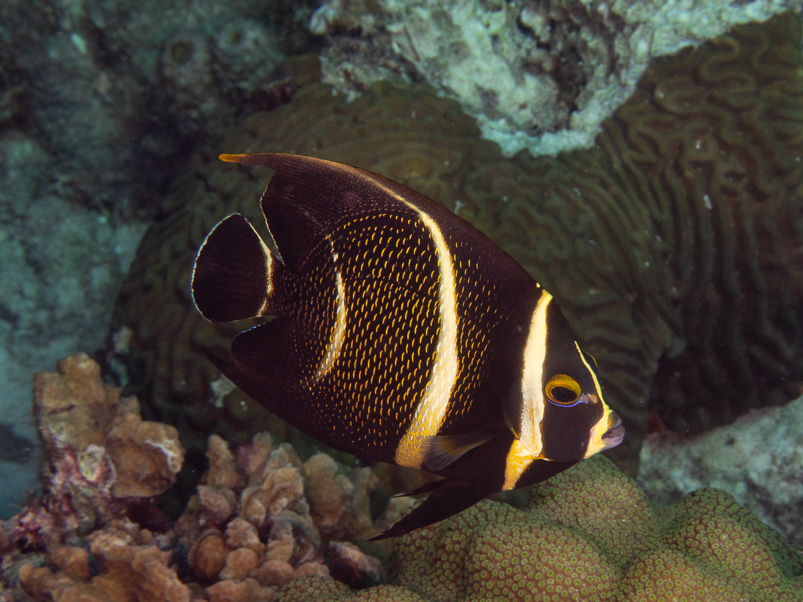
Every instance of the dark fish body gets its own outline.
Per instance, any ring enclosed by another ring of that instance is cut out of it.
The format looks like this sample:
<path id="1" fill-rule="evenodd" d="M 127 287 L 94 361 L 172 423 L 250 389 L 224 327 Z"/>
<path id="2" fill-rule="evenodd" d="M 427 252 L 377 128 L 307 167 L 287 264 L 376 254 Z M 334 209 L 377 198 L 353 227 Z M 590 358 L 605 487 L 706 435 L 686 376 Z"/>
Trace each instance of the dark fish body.
<path id="1" fill-rule="evenodd" d="M 584 458 L 620 443 L 624 433 L 620 420 L 604 402 L 591 357 L 583 354 L 556 302 L 515 261 L 467 222 L 420 194 L 376 174 L 319 159 L 283 154 L 221 155 L 223 160 L 264 166 L 276 170 L 262 199 L 262 209 L 277 252 L 272 252 L 245 218 L 236 213 L 219 222 L 199 250 L 192 279 L 193 297 L 199 311 L 214 323 L 269 315 L 277 318 L 237 335 L 232 345 L 232 361 L 212 360 L 231 381 L 280 418 L 333 447 L 367 459 L 429 470 L 446 478 L 424 488 L 431 497 L 382 536 L 399 535 L 450 516 L 494 492 L 532 484 L 547 479 Z"/>

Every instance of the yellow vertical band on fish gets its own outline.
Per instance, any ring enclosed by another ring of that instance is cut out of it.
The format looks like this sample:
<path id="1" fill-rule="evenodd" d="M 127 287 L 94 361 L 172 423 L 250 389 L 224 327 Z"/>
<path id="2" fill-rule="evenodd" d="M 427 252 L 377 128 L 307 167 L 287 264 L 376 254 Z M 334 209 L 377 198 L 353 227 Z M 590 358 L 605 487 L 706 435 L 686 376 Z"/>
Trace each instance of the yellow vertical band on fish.
<path id="1" fill-rule="evenodd" d="M 515 488 L 518 481 L 521 476 L 527 468 L 533 462 L 535 458 L 530 450 L 518 439 L 514 439 L 506 458 L 505 467 L 505 478 L 502 490 L 506 491 Z"/>
<path id="2" fill-rule="evenodd" d="M 347 312 L 345 300 L 345 287 L 340 270 L 336 272 L 336 288 L 337 294 L 336 301 L 337 305 L 336 314 L 329 342 L 323 358 L 311 380 L 312 385 L 328 374 L 340 356 L 345 337 L 347 321 Z"/>
<path id="3" fill-rule="evenodd" d="M 603 437 L 613 425 L 616 415 L 605 402 L 602 395 L 601 387 L 595 372 L 588 363 L 583 355 L 578 343 L 575 340 L 575 345 L 582 360 L 592 377 L 598 394 L 599 401 L 603 407 L 603 413 L 601 418 L 590 431 L 587 450 L 584 458 L 588 458 L 612 446 L 604 441 Z"/>
<path id="4" fill-rule="evenodd" d="M 415 210 L 428 230 L 436 248 L 439 272 L 439 306 L 440 328 L 431 375 L 423 396 L 415 410 L 411 424 L 399 443 L 395 456 L 396 462 L 405 466 L 420 468 L 423 462 L 422 441 L 424 437 L 436 435 L 444 420 L 449 404 L 458 369 L 457 340 L 457 316 L 455 284 L 451 254 L 438 226 L 431 217 L 391 191 L 387 191 L 406 205 Z"/>
<path id="5" fill-rule="evenodd" d="M 522 402 L 520 433 L 521 443 L 536 457 L 540 454 L 543 446 L 541 431 L 541 424 L 544 414 L 544 405 L 543 378 L 544 364 L 547 354 L 547 311 L 552 298 L 550 294 L 542 289 L 542 293 L 533 312 L 524 353 L 522 378 L 521 382 Z"/>
<path id="6" fill-rule="evenodd" d="M 543 448 L 541 425 L 544 414 L 543 374 L 547 350 L 547 310 L 552 297 L 543 289 L 533 312 L 525 348 L 521 383 L 522 401 L 519 429 L 520 437 L 514 440 L 508 453 L 505 464 L 505 477 L 503 490 L 512 489 L 529 465 L 540 455 Z"/>

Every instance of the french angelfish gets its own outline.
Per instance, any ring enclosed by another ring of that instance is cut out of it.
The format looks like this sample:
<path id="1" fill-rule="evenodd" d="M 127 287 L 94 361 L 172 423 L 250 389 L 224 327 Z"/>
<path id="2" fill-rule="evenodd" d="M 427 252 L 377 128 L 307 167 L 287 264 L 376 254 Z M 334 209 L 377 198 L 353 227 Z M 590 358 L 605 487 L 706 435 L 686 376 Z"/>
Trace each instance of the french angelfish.
<path id="1" fill-rule="evenodd" d="M 231 361 L 211 358 L 225 376 L 278 417 L 332 447 L 362 458 L 422 469 L 444 477 L 412 493 L 431 493 L 423 503 L 377 538 L 397 536 L 452 516 L 495 492 L 535 484 L 561 472 L 582 459 L 619 444 L 625 433 L 620 418 L 605 404 L 592 357 L 582 352 L 555 300 L 505 252 L 467 222 L 421 194 L 377 174 L 325 160 L 285 154 L 220 155 L 224 161 L 263 166 L 275 171 L 260 202 L 276 251 L 272 252 L 246 218 L 232 214 L 217 224 L 198 251 L 192 278 L 192 295 L 199 312 L 213 323 L 265 316 L 278 317 L 239 334 L 232 342 Z"/>

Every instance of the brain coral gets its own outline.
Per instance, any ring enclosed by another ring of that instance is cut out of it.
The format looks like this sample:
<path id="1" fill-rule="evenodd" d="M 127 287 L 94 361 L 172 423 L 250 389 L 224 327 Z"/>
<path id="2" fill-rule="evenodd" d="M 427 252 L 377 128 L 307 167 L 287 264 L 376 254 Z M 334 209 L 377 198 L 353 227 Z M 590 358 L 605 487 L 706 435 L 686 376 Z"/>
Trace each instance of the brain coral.
<path id="1" fill-rule="evenodd" d="M 357 593 L 324 578 L 301 578 L 282 589 L 280 601 L 433 600 L 444 601 L 515 600 L 641 601 L 704 600 L 729 601 L 741 600 L 782 602 L 803 600 L 803 557 L 772 530 L 718 489 L 693 492 L 674 506 L 658 508 L 649 503 L 635 483 L 604 457 L 594 457 L 533 488 L 527 508 L 520 510 L 488 500 L 444 522 L 403 536 L 395 544 L 389 585 Z"/>
<path id="2" fill-rule="evenodd" d="M 558 299 L 584 346 L 599 362 L 606 397 L 627 422 L 629 435 L 619 452 L 633 459 L 645 428 L 649 408 L 673 430 L 701 430 L 730 421 L 749 407 L 783 402 L 797 395 L 803 376 L 801 345 L 801 157 L 803 153 L 803 86 L 799 17 L 787 14 L 761 24 L 740 25 L 728 35 L 656 63 L 644 74 L 633 97 L 605 122 L 593 149 L 534 159 L 523 153 L 505 160 L 495 144 L 479 139 L 477 126 L 453 102 L 435 97 L 421 85 L 403 88 L 381 83 L 350 104 L 319 83 L 304 86 L 288 105 L 252 115 L 219 148 L 221 152 L 279 151 L 313 155 L 370 169 L 409 185 L 466 217 L 508 251 Z M 119 350 L 126 351 L 132 389 L 160 419 L 204 435 L 211 429 L 251 432 L 265 427 L 251 403 L 226 393 L 229 389 L 199 352 L 226 353 L 231 335 L 243 327 L 212 327 L 191 310 L 188 283 L 192 258 L 205 235 L 222 216 L 237 210 L 254 220 L 267 173 L 233 167 L 201 154 L 178 180 L 142 244 L 120 296 L 112 330 Z"/>

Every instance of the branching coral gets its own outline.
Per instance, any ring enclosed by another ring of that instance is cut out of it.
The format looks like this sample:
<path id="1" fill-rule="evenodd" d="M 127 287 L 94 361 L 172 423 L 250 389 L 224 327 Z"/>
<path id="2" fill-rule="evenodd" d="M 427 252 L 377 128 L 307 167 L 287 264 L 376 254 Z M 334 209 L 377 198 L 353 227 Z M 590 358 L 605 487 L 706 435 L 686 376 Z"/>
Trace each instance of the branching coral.
<path id="1" fill-rule="evenodd" d="M 447 521 L 403 536 L 395 544 L 390 586 L 357 594 L 329 580 L 304 578 L 283 587 L 281 601 L 421 600 L 580 600 L 587 601 L 758 600 L 778 602 L 802 600 L 803 558 L 777 534 L 719 490 L 700 490 L 673 506 L 661 509 L 650 504 L 634 482 L 616 469 L 606 458 L 594 457 L 535 487 L 524 511 L 487 500 Z"/>
<path id="2" fill-rule="evenodd" d="M 184 452 L 178 440 L 178 430 L 168 425 L 140 420 L 138 401 L 134 398 L 120 398 L 120 389 L 104 386 L 98 365 L 83 353 L 59 361 L 57 373 L 38 373 L 34 378 L 34 416 L 38 433 L 44 447 L 41 474 L 43 497 L 14 518 L 15 537 L 25 548 L 38 549 L 60 542 L 71 533 L 84 534 L 126 514 L 126 506 L 135 502 L 135 498 L 149 498 L 164 492 L 173 484 L 182 464 Z"/>
<path id="3" fill-rule="evenodd" d="M 363 540 L 383 531 L 410 506 L 409 500 L 392 500 L 388 512 L 374 522 L 370 512 L 370 496 L 380 481 L 370 468 L 347 469 L 328 456 L 317 454 L 302 463 L 289 443 L 275 446 L 269 433 L 260 433 L 234 454 L 222 438 L 210 436 L 208 454 L 210 467 L 182 516 L 173 525 L 157 510 L 153 498 L 171 484 L 183 458 L 174 427 L 140 420 L 134 398 L 120 399 L 119 390 L 103 385 L 98 365 L 82 353 L 59 362 L 59 374 L 37 374 L 35 381 L 35 412 L 38 430 L 45 450 L 43 496 L 31 499 L 18 515 L 0 525 L 0 600 L 7 586 L 13 599 L 54 600 L 118 600 L 187 602 L 191 599 L 234 602 L 275 599 L 279 587 L 300 576 L 331 574 L 354 586 L 368 586 L 386 579 L 381 562 L 345 539 Z M 371 551 L 387 557 L 390 547 L 378 545 Z"/>
<path id="4" fill-rule="evenodd" d="M 319 83 L 302 88 L 291 103 L 271 112 L 254 114 L 219 148 L 226 152 L 282 151 L 313 155 L 367 168 L 399 181 L 431 197 L 464 216 L 512 254 L 558 300 L 583 345 L 598 361 L 607 399 L 627 422 L 629 436 L 618 451 L 633 460 L 646 427 L 648 408 L 675 430 L 702 430 L 734 419 L 749 407 L 781 403 L 796 396 L 803 376 L 801 344 L 801 158 L 803 154 L 803 85 L 799 19 L 790 13 L 764 23 L 739 26 L 730 34 L 656 63 L 643 75 L 632 98 L 604 123 L 595 148 L 535 160 L 522 153 L 508 161 L 494 144 L 478 139 L 478 127 L 451 101 L 432 96 L 426 88 L 378 84 L 354 103 L 347 103 Z M 225 356 L 233 332 L 204 323 L 190 305 L 188 280 L 193 256 L 208 231 L 225 215 L 238 210 L 259 224 L 257 200 L 267 175 L 216 164 L 211 156 L 199 156 L 165 201 L 162 216 L 146 235 L 120 298 L 113 330 L 132 333 L 129 357 L 133 385 L 160 418 L 200 436 L 215 423 L 234 432 L 265 427 L 265 419 L 255 419 L 253 405 L 235 397 L 215 397 L 221 407 L 210 405 L 211 390 L 227 390 L 198 349 Z"/>
<path id="5" fill-rule="evenodd" d="M 235 457 L 223 440 L 216 436 L 210 438 L 208 455 L 211 465 L 198 488 L 198 493 L 174 528 L 182 548 L 188 550 L 187 561 L 193 578 L 200 583 L 213 583 L 207 590 L 211 600 L 227 591 L 259 586 L 275 593 L 277 587 L 303 575 L 329 575 L 330 569 L 323 563 L 324 555 L 331 559 L 332 572 L 339 578 L 349 579 L 351 583 L 367 585 L 381 580 L 385 576 L 379 562 L 351 544 L 338 542 L 322 543 L 321 536 L 361 540 L 377 534 L 385 523 L 373 524 L 369 510 L 369 495 L 378 481 L 369 468 L 356 469 L 349 475 L 342 472 L 332 458 L 319 453 L 302 464 L 291 445 L 284 443 L 274 448 L 270 435 L 262 433 L 255 436 L 251 443 L 240 447 Z M 235 599 L 244 594 L 227 594 Z"/>

